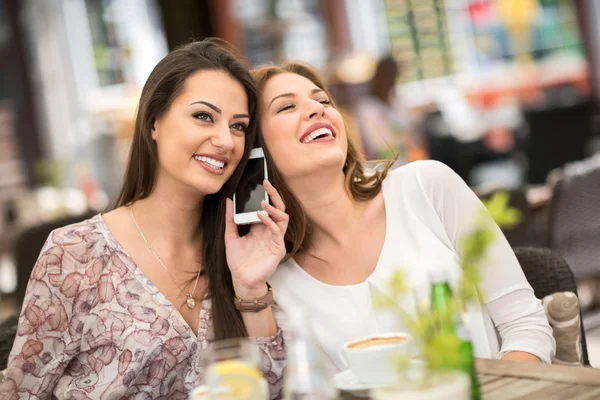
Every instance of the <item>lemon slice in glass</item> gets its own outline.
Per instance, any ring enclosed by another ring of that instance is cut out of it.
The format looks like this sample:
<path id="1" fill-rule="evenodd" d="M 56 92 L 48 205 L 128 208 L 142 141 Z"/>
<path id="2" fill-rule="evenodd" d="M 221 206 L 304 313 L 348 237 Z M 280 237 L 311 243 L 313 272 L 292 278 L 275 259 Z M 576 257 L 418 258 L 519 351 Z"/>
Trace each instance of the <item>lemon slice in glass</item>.
<path id="1" fill-rule="evenodd" d="M 267 396 L 265 388 L 267 383 L 258 369 L 242 361 L 236 360 L 226 360 L 214 364 L 208 373 L 214 377 L 218 381 L 220 386 L 225 386 L 231 390 L 231 400 L 264 400 Z"/>

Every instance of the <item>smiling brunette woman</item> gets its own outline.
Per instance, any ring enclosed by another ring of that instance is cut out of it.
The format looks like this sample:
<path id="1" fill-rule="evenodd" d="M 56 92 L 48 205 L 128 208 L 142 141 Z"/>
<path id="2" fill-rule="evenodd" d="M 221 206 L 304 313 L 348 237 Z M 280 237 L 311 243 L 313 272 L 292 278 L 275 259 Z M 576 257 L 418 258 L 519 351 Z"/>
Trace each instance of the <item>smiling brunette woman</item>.
<path id="1" fill-rule="evenodd" d="M 220 42 L 210 40 L 188 44 L 170 53 L 155 67 L 143 88 L 124 185 L 115 211 L 51 232 L 30 278 L 14 346 L 0 391 L 9 398 L 62 398 L 87 399 L 145 398 L 187 399 L 189 391 L 200 382 L 204 371 L 198 354 L 214 340 L 247 336 L 262 350 L 262 366 L 274 398 L 280 391 L 285 360 L 282 338 L 274 320 L 266 281 L 285 254 L 283 236 L 288 223 L 279 195 L 270 184 L 265 185 L 275 206 L 265 206 L 266 215 L 259 213 L 262 223 L 253 226 L 250 234 L 239 238 L 233 219 L 231 197 L 255 138 L 257 97 L 249 72 Z M 260 298 L 260 307 L 247 306 Z M 235 296 L 244 301 L 234 303 Z"/>
<path id="2" fill-rule="evenodd" d="M 347 341 L 370 335 L 399 329 L 394 323 L 375 311 L 371 300 L 374 293 L 386 293 L 388 278 L 395 268 L 404 268 L 417 293 L 429 290 L 428 275 L 444 268 L 454 284 L 461 273 L 457 250 L 462 236 L 471 230 L 475 219 L 485 209 L 476 196 L 456 174 L 443 164 L 432 161 L 417 162 L 389 171 L 389 166 L 365 173 L 365 164 L 347 133 L 342 119 L 323 81 L 313 69 L 302 64 L 288 63 L 280 67 L 268 66 L 253 72 L 261 97 L 260 130 L 268 153 L 273 181 L 280 191 L 290 216 L 286 239 L 288 259 L 278 267 L 269 282 L 273 287 L 277 303 L 283 311 L 281 318 L 276 314 L 280 326 L 285 330 L 285 312 L 297 307 L 305 308 L 318 341 L 338 370 L 344 368 L 338 349 Z M 536 299 L 509 244 L 496 226 L 496 238 L 490 246 L 490 255 L 482 272 L 484 307 L 469 310 L 475 356 L 481 357 L 550 362 L 556 348 L 541 302 Z M 406 306 L 417 309 L 410 301 Z"/>

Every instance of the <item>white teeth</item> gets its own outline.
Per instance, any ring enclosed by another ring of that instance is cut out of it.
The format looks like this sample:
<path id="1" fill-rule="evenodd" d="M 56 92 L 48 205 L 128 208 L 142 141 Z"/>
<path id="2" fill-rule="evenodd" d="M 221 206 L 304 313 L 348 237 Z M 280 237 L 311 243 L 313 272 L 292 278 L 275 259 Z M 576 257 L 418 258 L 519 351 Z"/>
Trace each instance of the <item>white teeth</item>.
<path id="1" fill-rule="evenodd" d="M 304 138 L 302 142 L 305 144 L 310 142 L 316 138 L 317 137 L 323 135 L 333 136 L 331 131 L 327 128 L 321 128 L 312 132 Z"/>
<path id="2" fill-rule="evenodd" d="M 206 164 L 211 167 L 215 169 L 220 169 L 224 168 L 225 163 L 205 156 L 194 156 L 193 158 Z"/>

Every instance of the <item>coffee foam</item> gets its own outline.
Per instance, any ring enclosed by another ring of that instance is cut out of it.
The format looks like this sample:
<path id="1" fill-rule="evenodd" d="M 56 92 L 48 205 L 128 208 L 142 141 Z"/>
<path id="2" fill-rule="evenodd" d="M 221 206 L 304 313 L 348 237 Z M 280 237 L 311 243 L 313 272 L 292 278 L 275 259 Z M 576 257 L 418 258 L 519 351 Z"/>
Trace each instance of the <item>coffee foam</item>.
<path id="1" fill-rule="evenodd" d="M 390 345 L 401 343 L 407 340 L 407 337 L 396 336 L 394 337 L 375 337 L 361 340 L 350 343 L 347 347 L 350 349 L 365 349 L 377 346 Z"/>

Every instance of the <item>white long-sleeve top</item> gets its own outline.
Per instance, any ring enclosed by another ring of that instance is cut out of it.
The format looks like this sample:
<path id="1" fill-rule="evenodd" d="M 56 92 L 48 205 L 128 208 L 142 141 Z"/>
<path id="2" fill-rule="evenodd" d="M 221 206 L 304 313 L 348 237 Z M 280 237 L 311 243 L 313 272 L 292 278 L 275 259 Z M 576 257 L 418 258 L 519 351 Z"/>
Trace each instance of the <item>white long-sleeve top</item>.
<path id="1" fill-rule="evenodd" d="M 395 268 L 404 268 L 417 297 L 428 297 L 430 292 L 429 269 L 446 268 L 452 286 L 457 284 L 461 272 L 457 250 L 462 237 L 470 232 L 484 207 L 477 197 L 453 171 L 443 164 L 435 161 L 418 161 L 391 171 L 383 183 L 383 194 L 386 213 L 386 231 L 384 243 L 375 270 L 365 281 L 355 285 L 335 286 L 323 283 L 307 273 L 292 259 L 282 262 L 270 280 L 277 304 L 276 318 L 283 331 L 291 329 L 286 315 L 294 308 L 302 308 L 321 348 L 339 371 L 345 368 L 338 353 L 340 348 L 347 341 L 376 333 L 403 330 L 397 319 L 384 314 L 374 308 L 372 300 L 374 294 L 385 294 L 387 290 L 387 279 Z M 555 342 L 541 302 L 535 296 L 509 244 L 495 223 L 495 239 L 489 248 L 486 262 L 482 267 L 481 293 L 484 300 L 484 306 L 472 306 L 467 310 L 468 326 L 476 357 L 499 358 L 510 351 L 524 351 L 535 355 L 549 364 L 555 353 Z M 403 306 L 412 312 L 416 311 L 415 297 L 407 296 Z"/>

